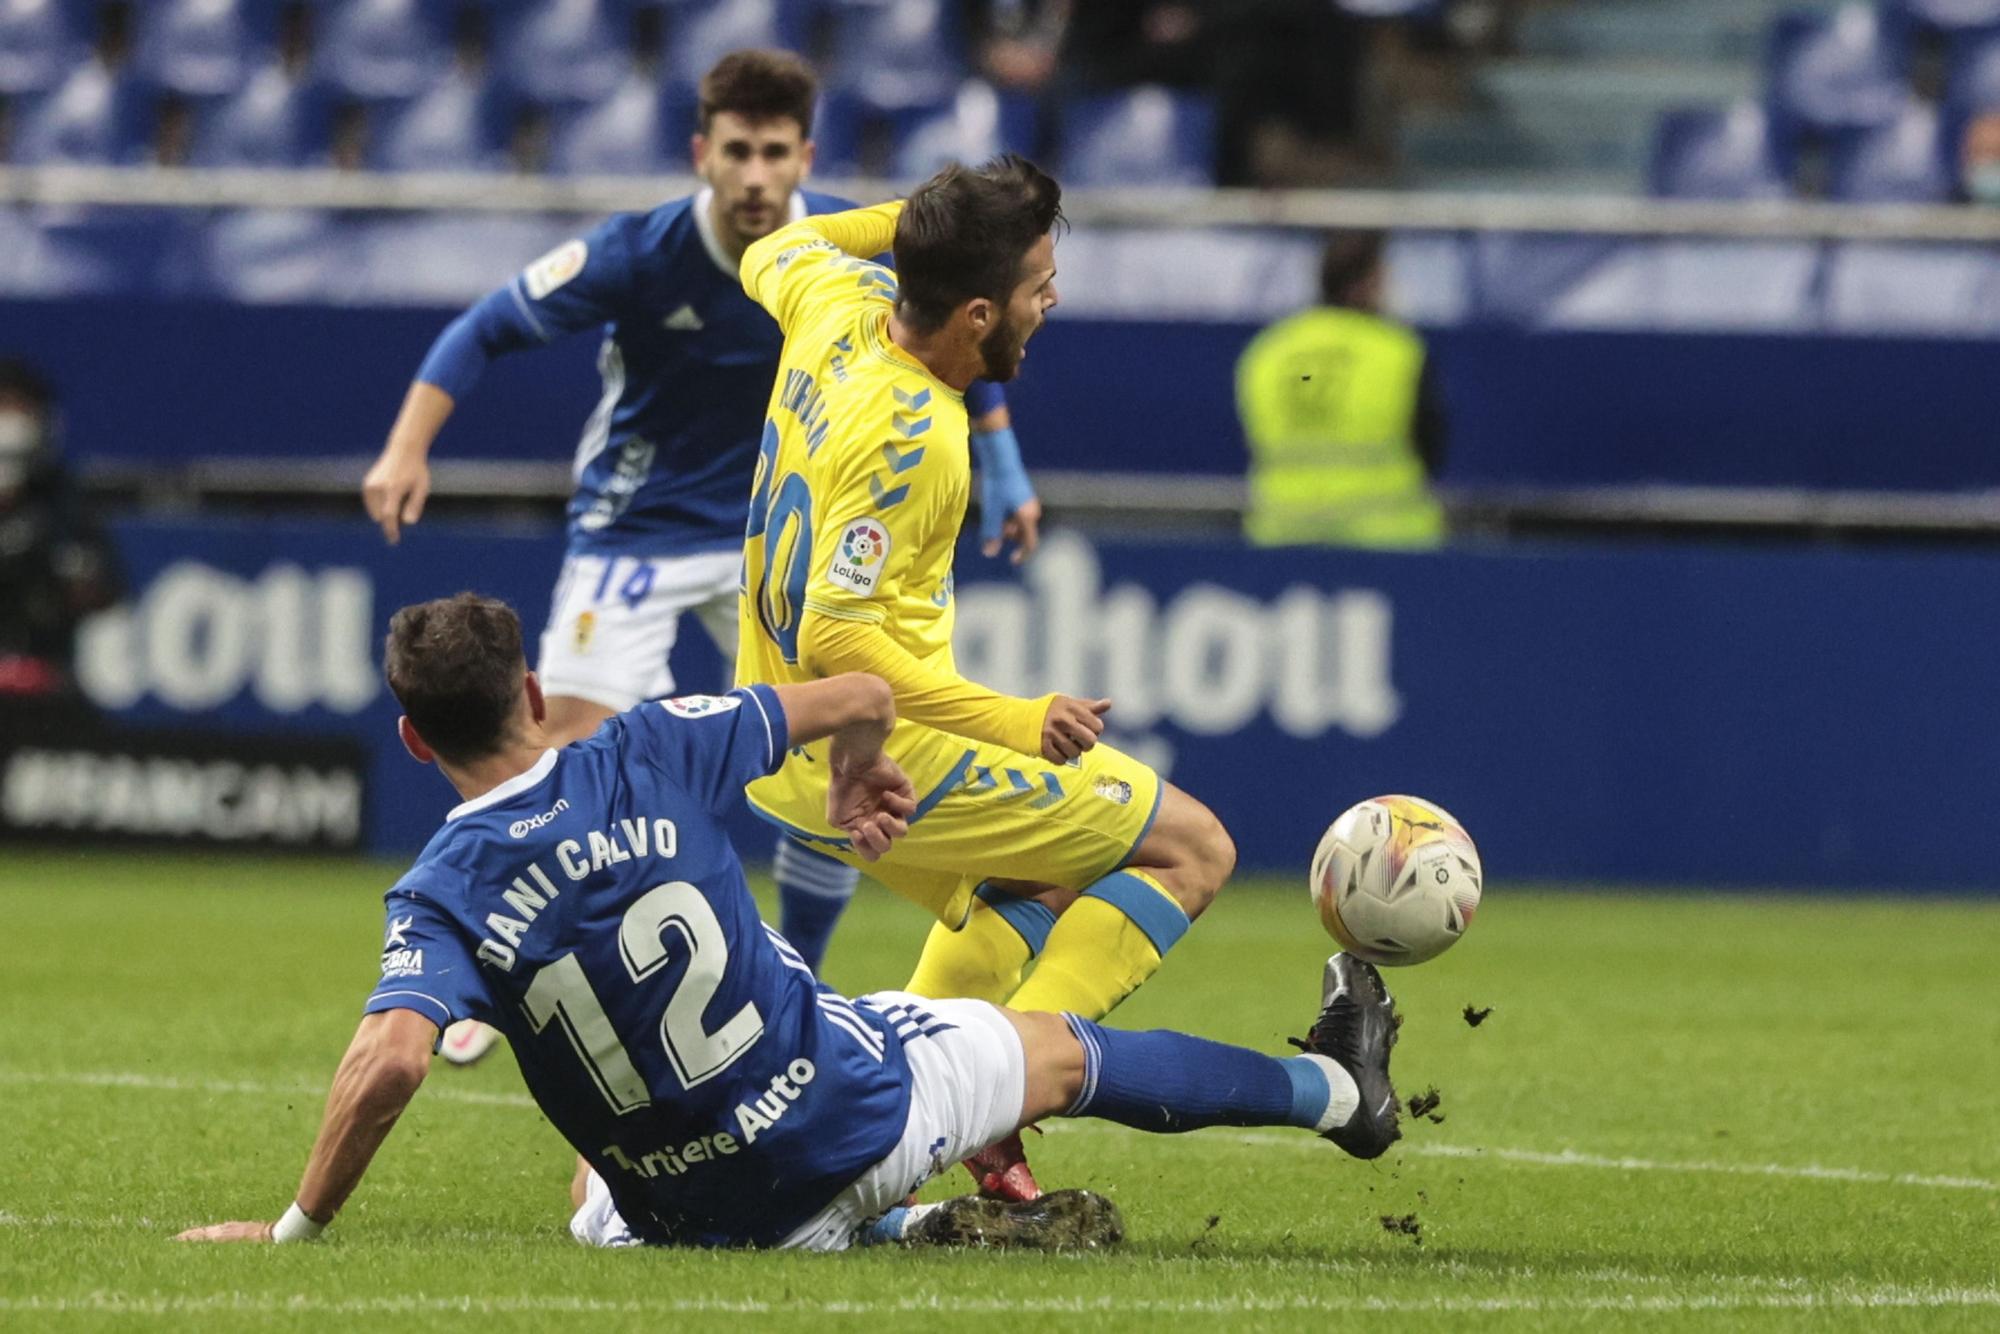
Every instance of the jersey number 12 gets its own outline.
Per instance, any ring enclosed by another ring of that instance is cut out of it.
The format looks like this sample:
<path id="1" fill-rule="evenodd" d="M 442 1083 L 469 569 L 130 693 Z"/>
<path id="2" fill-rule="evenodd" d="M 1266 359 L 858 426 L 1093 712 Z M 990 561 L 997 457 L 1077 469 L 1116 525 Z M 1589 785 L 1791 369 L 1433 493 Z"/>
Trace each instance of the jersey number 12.
<path id="1" fill-rule="evenodd" d="M 672 882 L 650 889 L 627 910 L 620 927 L 620 954 L 633 984 L 639 984 L 665 966 L 671 957 L 664 935 L 670 927 L 677 931 L 689 950 L 686 971 L 670 995 L 659 1022 L 662 1045 L 682 1085 L 690 1089 L 717 1075 L 745 1054 L 764 1032 L 764 1020 L 754 1003 L 747 1003 L 712 1033 L 705 1028 L 703 1015 L 722 981 L 728 961 L 728 940 L 712 907 L 698 889 L 686 882 Z M 564 1034 L 614 1112 L 621 1115 L 651 1103 L 650 1094 L 591 985 L 575 952 L 571 952 L 538 970 L 523 999 L 537 1034 L 558 1020 Z"/>

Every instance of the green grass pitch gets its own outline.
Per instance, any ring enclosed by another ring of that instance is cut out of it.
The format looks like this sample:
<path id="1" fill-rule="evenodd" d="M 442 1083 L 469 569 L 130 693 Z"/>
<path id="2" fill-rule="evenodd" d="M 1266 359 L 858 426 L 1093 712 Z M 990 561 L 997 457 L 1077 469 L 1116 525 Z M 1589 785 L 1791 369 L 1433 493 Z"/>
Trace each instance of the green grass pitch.
<path id="1" fill-rule="evenodd" d="M 167 1240 L 192 1223 L 277 1215 L 294 1190 L 329 1078 L 376 972 L 381 892 L 397 868 L 366 862 L 21 853 L 0 860 L 8 958 L 0 970 L 0 1329 L 462 1329 L 875 1328 L 1028 1318 L 1035 1328 L 1673 1329 L 1995 1329 L 2000 1319 L 2000 903 L 1557 893 L 1497 885 L 1467 940 L 1436 963 L 1388 974 L 1407 1017 L 1395 1071 L 1406 1096 L 1437 1087 L 1443 1121 L 1417 1120 L 1388 1158 L 1364 1165 L 1299 1132 L 1216 1130 L 1163 1139 L 1091 1123 L 1059 1123 L 1030 1147 L 1044 1184 L 1092 1186 L 1122 1204 L 1132 1237 L 1120 1253 L 1070 1258 L 876 1252 L 831 1256 L 585 1251 L 564 1232 L 569 1153 L 526 1101 L 504 1054 L 469 1072 L 438 1067 L 326 1241 L 318 1246 L 195 1248 Z M 1233 887 L 1115 1022 L 1126 1027 L 1175 1026 L 1273 1051 L 1311 1022 L 1325 941 L 1298 886 L 1249 880 Z M 901 983 L 925 929 L 917 911 L 869 887 L 836 937 L 827 975 L 849 992 Z M 1493 1009 L 1477 1029 L 1461 1016 L 1468 1004 Z"/>

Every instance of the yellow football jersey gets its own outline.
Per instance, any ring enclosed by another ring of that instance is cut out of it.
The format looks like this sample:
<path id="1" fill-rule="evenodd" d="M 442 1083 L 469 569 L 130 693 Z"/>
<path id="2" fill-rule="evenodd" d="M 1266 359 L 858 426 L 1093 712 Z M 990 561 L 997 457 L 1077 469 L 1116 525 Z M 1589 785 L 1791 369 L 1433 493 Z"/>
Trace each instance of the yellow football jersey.
<path id="1" fill-rule="evenodd" d="M 758 253 L 745 262 L 754 295 L 778 318 L 786 336 L 755 472 L 739 605 L 738 681 L 790 684 L 826 675 L 802 660 L 798 632 L 806 609 L 834 618 L 874 623 L 919 661 L 952 673 L 952 560 L 970 493 L 968 427 L 963 398 L 890 340 L 887 329 L 896 291 L 894 273 L 878 263 L 847 254 L 814 232 L 788 228 L 759 244 L 780 247 L 759 275 L 750 273 Z M 894 205 L 875 212 L 893 229 Z"/>
<path id="2" fill-rule="evenodd" d="M 1040 758 L 1040 728 L 1050 697 L 1019 701 L 959 679 L 952 657 L 953 559 L 970 492 L 968 425 L 962 397 L 890 339 L 897 279 L 887 268 L 861 257 L 888 249 L 900 204 L 804 219 L 751 246 L 743 262 L 745 289 L 776 317 L 786 336 L 755 475 L 739 600 L 738 682 L 805 682 L 859 666 L 890 679 L 901 716 L 885 748 L 909 776 L 920 801 L 908 835 L 866 869 L 955 928 L 966 918 L 975 888 L 987 875 L 1082 888 L 1129 859 L 1157 810 L 1162 785 L 1152 772 L 1103 744 L 1065 766 Z M 780 827 L 852 865 L 860 860 L 826 820 L 826 741 L 795 748 L 794 758 L 746 791 L 752 807 Z"/>

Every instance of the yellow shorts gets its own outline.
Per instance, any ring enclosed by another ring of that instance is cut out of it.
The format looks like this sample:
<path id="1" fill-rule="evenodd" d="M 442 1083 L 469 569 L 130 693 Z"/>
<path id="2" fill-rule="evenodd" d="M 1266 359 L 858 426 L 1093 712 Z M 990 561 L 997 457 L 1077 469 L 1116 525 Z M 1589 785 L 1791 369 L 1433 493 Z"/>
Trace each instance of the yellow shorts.
<path id="1" fill-rule="evenodd" d="M 977 887 L 987 879 L 1016 879 L 1080 890 L 1125 864 L 1152 826 L 1164 787 L 1154 770 L 1102 743 L 1071 763 L 1057 763 L 906 722 L 898 724 L 886 748 L 911 778 L 920 802 L 907 834 L 880 861 L 864 862 L 826 821 L 826 741 L 795 749 L 779 772 L 750 785 L 747 795 L 754 812 L 815 848 L 855 866 L 928 910 L 954 930 L 964 923 Z"/>

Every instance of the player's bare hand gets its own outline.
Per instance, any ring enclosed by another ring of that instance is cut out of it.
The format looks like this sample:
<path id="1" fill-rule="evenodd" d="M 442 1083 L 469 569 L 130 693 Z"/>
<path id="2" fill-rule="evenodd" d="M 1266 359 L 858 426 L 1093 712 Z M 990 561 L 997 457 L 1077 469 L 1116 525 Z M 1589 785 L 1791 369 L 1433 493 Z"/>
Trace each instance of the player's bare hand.
<path id="1" fill-rule="evenodd" d="M 389 544 L 398 543 L 402 526 L 415 524 L 421 517 L 432 483 L 427 461 L 392 449 L 386 449 L 364 477 L 362 492 L 368 515 L 380 528 Z"/>
<path id="2" fill-rule="evenodd" d="M 175 1237 L 176 1241 L 209 1242 L 274 1242 L 275 1223 L 271 1222 L 232 1221 L 188 1229 Z"/>
<path id="3" fill-rule="evenodd" d="M 828 793 L 828 818 L 831 825 L 846 834 L 855 850 L 865 860 L 874 861 L 887 852 L 893 842 L 907 834 L 909 817 L 914 814 L 917 805 L 911 780 L 888 755 L 879 753 L 866 765 L 833 766 Z"/>
<path id="4" fill-rule="evenodd" d="M 1042 757 L 1052 762 L 1066 762 L 1093 748 L 1104 729 L 1103 717 L 1111 707 L 1111 700 L 1087 700 L 1058 695 L 1051 703 L 1045 716 L 1042 731 Z"/>
<path id="5" fill-rule="evenodd" d="M 1013 544 L 1014 548 L 1010 558 L 1011 565 L 1019 566 L 1032 556 L 1039 544 L 1039 526 L 1043 511 L 1039 499 L 1031 498 L 1011 512 L 1002 522 L 1001 537 L 985 542 L 982 547 L 983 554 L 992 557 L 999 555 L 1007 544 Z"/>

